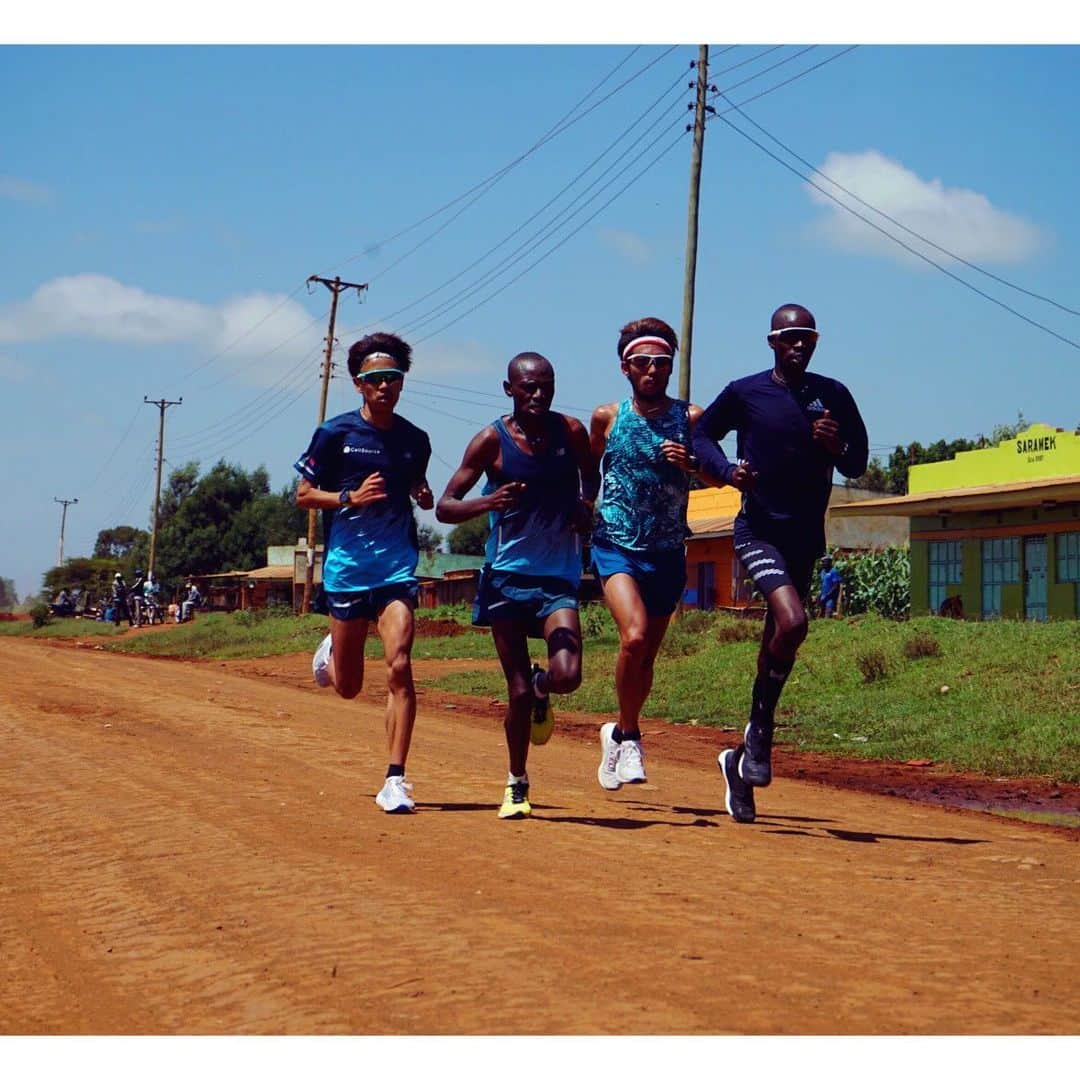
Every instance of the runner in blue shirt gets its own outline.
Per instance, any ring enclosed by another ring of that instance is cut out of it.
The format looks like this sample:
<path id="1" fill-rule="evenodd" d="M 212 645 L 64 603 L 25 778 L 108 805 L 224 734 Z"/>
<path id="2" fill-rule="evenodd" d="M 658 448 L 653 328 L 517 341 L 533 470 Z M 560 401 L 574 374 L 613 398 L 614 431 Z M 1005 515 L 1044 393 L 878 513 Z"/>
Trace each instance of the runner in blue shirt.
<path id="1" fill-rule="evenodd" d="M 313 673 L 319 686 L 333 685 L 341 697 L 354 699 L 363 687 L 365 645 L 370 623 L 374 621 L 383 644 L 388 676 L 387 726 L 390 763 L 376 802 L 386 812 L 412 812 L 414 805 L 404 771 L 417 709 L 411 665 L 419 548 L 410 498 L 425 510 L 433 507 L 433 497 L 425 477 L 431 449 L 427 434 L 394 412 L 412 359 L 410 345 L 392 334 L 376 333 L 357 341 L 348 352 L 348 369 L 363 400 L 361 408 L 330 419 L 317 429 L 308 448 L 294 466 L 301 475 L 295 500 L 301 508 L 323 510 L 324 536 L 323 587 L 330 613 L 330 631 L 313 658 Z"/>
<path id="2" fill-rule="evenodd" d="M 815 561 L 825 548 L 824 520 L 832 487 L 833 468 L 853 479 L 865 471 L 868 455 L 867 431 L 850 392 L 838 381 L 806 371 L 819 339 L 813 315 L 803 305 L 787 304 L 774 311 L 767 341 L 774 354 L 774 368 L 729 383 L 705 412 L 694 433 L 694 448 L 704 470 L 743 492 L 742 506 L 734 525 L 734 548 L 747 574 L 765 597 L 767 608 L 749 719 L 741 746 L 722 752 L 718 761 L 727 786 L 726 805 L 735 822 L 751 823 L 756 815 L 754 788 L 769 785 L 775 708 L 807 630 L 806 600 Z M 718 444 L 732 430 L 737 431 L 737 462 L 731 463 Z"/>
<path id="3" fill-rule="evenodd" d="M 832 617 L 836 612 L 840 597 L 842 582 L 842 577 L 839 570 L 834 567 L 830 556 L 826 555 L 821 558 L 821 566 L 819 590 L 819 614 L 823 617 Z"/>
<path id="4" fill-rule="evenodd" d="M 619 720 L 601 725 L 600 734 L 602 753 L 597 780 L 607 791 L 646 781 L 639 717 L 652 685 L 655 658 L 686 583 L 685 541 L 689 533 L 686 521 L 689 487 L 698 466 L 691 449 L 691 430 L 701 415 L 701 408 L 666 395 L 678 339 L 672 327 L 658 318 L 644 318 L 629 323 L 621 329 L 617 347 L 621 370 L 631 385 L 631 397 L 595 408 L 589 435 L 594 459 L 603 463 L 603 482 L 599 516 L 592 543 L 593 564 L 621 637 L 615 669 L 615 687 L 619 705 Z"/>
<path id="5" fill-rule="evenodd" d="M 581 682 L 581 637 L 577 596 L 582 568 L 582 534 L 589 530 L 598 477 L 582 423 L 551 410 L 556 378 L 550 361 L 536 352 L 524 352 L 511 359 L 503 389 L 513 402 L 513 415 L 499 417 L 471 440 L 436 509 L 438 520 L 454 525 L 488 512 L 491 528 L 473 614 L 473 624 L 490 627 L 508 687 L 508 707 L 504 723 L 510 769 L 498 817 L 522 819 L 531 815 L 527 761 L 530 743 L 541 744 L 549 740 L 554 723 L 549 694 L 573 692 Z M 548 656 L 547 670 L 530 661 L 528 637 L 544 637 Z M 479 498 L 464 498 L 483 474 L 487 480 Z"/>

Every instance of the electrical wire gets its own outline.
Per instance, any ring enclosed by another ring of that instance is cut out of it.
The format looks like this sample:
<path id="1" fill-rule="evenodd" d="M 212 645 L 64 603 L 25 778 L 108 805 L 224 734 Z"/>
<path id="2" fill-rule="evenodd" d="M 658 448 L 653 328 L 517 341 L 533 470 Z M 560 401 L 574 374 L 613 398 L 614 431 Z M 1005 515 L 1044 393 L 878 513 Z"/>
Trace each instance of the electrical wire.
<path id="1" fill-rule="evenodd" d="M 643 74 L 677 47 L 670 47 L 575 118 L 574 113 L 642 47 L 637 45 L 613 69 L 550 128 L 526 150 L 496 171 L 441 207 L 394 234 L 369 246 L 365 250 L 347 258 L 340 265 L 344 267 L 372 250 L 384 247 L 438 216 L 478 191 L 481 197 L 512 170 L 547 143 L 561 134 Z M 425 243 L 426 239 L 407 253 L 411 254 Z M 387 272 L 388 267 L 380 271 L 377 277 Z M 400 263 L 400 257 L 392 266 Z"/>
<path id="2" fill-rule="evenodd" d="M 1031 298 L 1040 300 L 1057 308 L 1065 313 L 1080 316 L 1080 311 L 1071 308 L 1051 298 L 1027 289 L 997 275 L 934 242 L 868 202 L 820 170 L 754 120 L 739 107 L 729 102 L 735 111 L 745 120 L 791 156 L 857 202 L 917 239 L 945 255 L 1000 284 L 1015 290 Z M 718 95 L 728 100 L 722 92 Z"/>
<path id="3" fill-rule="evenodd" d="M 967 281 L 925 254 L 919 251 L 848 205 L 771 151 L 720 113 L 715 118 L 721 121 L 768 156 L 845 210 L 901 247 L 959 284 L 1032 326 L 1043 331 L 1063 343 L 1080 350 L 1080 343 L 1073 340 L 1030 318 L 1009 305 Z"/>

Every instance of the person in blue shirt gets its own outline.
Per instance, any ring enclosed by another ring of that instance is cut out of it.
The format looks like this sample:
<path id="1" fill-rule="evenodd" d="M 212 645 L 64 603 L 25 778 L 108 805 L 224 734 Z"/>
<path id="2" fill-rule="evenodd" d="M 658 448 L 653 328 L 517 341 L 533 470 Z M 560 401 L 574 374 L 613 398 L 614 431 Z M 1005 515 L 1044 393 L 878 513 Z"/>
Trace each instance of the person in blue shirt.
<path id="1" fill-rule="evenodd" d="M 603 478 L 599 515 L 592 542 L 593 564 L 619 632 L 620 644 L 614 675 L 620 718 L 600 726 L 601 760 L 597 775 L 602 788 L 615 791 L 625 783 L 645 783 L 646 777 L 639 716 L 652 686 L 655 659 L 686 584 L 687 493 L 698 466 L 691 449 L 691 430 L 703 412 L 698 406 L 667 396 L 677 342 L 675 331 L 663 320 L 651 317 L 632 321 L 621 329 L 617 345 L 621 373 L 630 383 L 631 395 L 622 401 L 598 406 L 591 417 L 590 438 L 594 460 L 602 462 Z"/>
<path id="2" fill-rule="evenodd" d="M 504 724 L 510 769 L 498 817 L 519 820 L 531 816 L 527 762 L 530 742 L 543 745 L 550 737 L 554 723 L 549 694 L 573 692 L 581 682 L 581 636 L 577 596 L 582 568 L 582 534 L 589 530 L 598 479 L 585 429 L 578 420 L 550 410 L 555 392 L 555 374 L 551 363 L 537 352 L 521 352 L 510 361 L 502 389 L 513 402 L 512 415 L 500 416 L 472 439 L 438 503 L 437 520 L 454 525 L 488 512 L 491 528 L 473 614 L 474 625 L 489 626 L 507 683 L 508 706 Z M 528 637 L 544 638 L 548 657 L 547 670 L 530 661 Z M 479 497 L 465 498 L 482 475 L 487 479 Z"/>
<path id="3" fill-rule="evenodd" d="M 839 603 L 842 581 L 842 577 L 839 570 L 835 569 L 830 556 L 826 555 L 821 558 L 821 567 L 819 589 L 819 613 L 821 617 L 832 617 L 836 612 Z"/>
<path id="4" fill-rule="evenodd" d="M 376 332 L 351 345 L 347 368 L 362 399 L 361 407 L 328 420 L 315 431 L 310 444 L 294 466 L 301 476 L 295 499 L 299 507 L 323 511 L 324 535 L 323 586 L 329 609 L 330 631 L 313 658 L 313 674 L 319 686 L 333 685 L 341 698 L 354 699 L 363 687 L 365 643 L 373 622 L 383 643 L 388 679 L 387 727 L 390 763 L 376 804 L 389 813 L 408 813 L 416 809 L 404 771 L 416 715 L 416 698 L 411 665 L 419 551 L 417 530 L 410 499 L 426 510 L 433 506 L 433 497 L 425 476 L 432 448 L 426 433 L 395 412 L 411 362 L 411 346 L 395 335 Z"/>
<path id="5" fill-rule="evenodd" d="M 742 744 L 721 754 L 718 760 L 727 787 L 726 808 L 736 822 L 751 823 L 756 815 L 754 788 L 770 784 L 775 708 L 807 630 L 806 601 L 815 561 L 825 548 L 824 522 L 835 468 L 851 479 L 864 473 L 868 456 L 868 435 L 854 400 L 843 383 L 807 371 L 819 337 L 814 316 L 803 305 L 787 304 L 773 312 L 767 342 L 774 355 L 773 368 L 730 382 L 704 413 L 694 432 L 694 449 L 705 472 L 743 491 L 742 504 L 734 525 L 734 548 L 747 574 L 765 598 L 767 608 L 749 717 Z M 737 432 L 737 462 L 731 462 L 718 444 L 732 430 Z"/>

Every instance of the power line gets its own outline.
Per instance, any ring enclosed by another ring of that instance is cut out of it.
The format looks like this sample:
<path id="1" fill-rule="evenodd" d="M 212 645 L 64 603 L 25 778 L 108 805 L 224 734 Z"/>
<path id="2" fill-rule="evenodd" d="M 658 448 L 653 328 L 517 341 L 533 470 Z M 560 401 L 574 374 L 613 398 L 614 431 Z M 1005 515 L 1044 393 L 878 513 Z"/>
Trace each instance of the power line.
<path id="1" fill-rule="evenodd" d="M 732 108 L 744 119 L 791 156 L 859 203 L 929 246 L 973 270 L 999 283 L 1030 297 L 1047 303 L 1069 314 L 1080 316 L 1080 311 L 1071 308 L 1055 300 L 1017 285 L 956 254 L 917 232 L 865 200 L 820 170 L 755 121 L 738 106 L 732 104 Z M 727 98 L 721 91 L 718 96 Z"/>
<path id="2" fill-rule="evenodd" d="M 684 80 L 685 74 L 681 71 L 676 80 L 599 154 L 584 168 L 573 177 L 550 199 L 518 226 L 467 266 L 435 288 L 396 310 L 373 321 L 378 324 L 384 324 L 444 289 L 481 263 L 520 232 L 552 205 L 609 153 L 654 109 Z"/>
<path id="3" fill-rule="evenodd" d="M 670 53 L 676 46 L 669 48 L 578 116 L 570 119 L 576 111 L 642 47 L 636 46 L 615 67 L 543 135 L 526 150 L 501 168 L 441 207 L 419 219 L 393 235 L 368 246 L 365 250 L 347 258 L 341 265 L 347 265 L 371 250 L 384 247 L 438 216 L 477 191 L 483 194 L 508 173 L 547 143 L 571 127 Z M 387 272 L 387 267 L 370 280 Z M 408 253 L 416 250 L 421 244 Z"/>
<path id="4" fill-rule="evenodd" d="M 1032 326 L 1036 327 L 1058 340 L 1080 351 L 1080 344 L 1025 315 L 1004 302 L 980 289 L 905 242 L 849 206 L 790 164 L 779 157 L 752 136 L 741 129 L 722 114 L 717 114 L 717 118 L 768 156 L 845 210 L 901 247 L 959 284 Z"/>

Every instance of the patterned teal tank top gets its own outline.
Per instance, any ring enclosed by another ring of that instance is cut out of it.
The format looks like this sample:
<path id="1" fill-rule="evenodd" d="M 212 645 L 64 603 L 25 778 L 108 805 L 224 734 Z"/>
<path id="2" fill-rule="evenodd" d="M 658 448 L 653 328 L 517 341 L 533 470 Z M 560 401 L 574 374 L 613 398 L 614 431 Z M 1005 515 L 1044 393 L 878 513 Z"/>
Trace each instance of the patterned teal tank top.
<path id="1" fill-rule="evenodd" d="M 682 548 L 689 533 L 686 522 L 690 475 L 663 459 L 660 448 L 662 441 L 669 440 L 690 447 L 688 403 L 677 399 L 663 415 L 653 418 L 641 417 L 628 399 L 621 402 L 607 439 L 602 465 L 603 481 L 598 525 L 594 532 L 594 541 L 635 551 L 662 551 Z"/>

